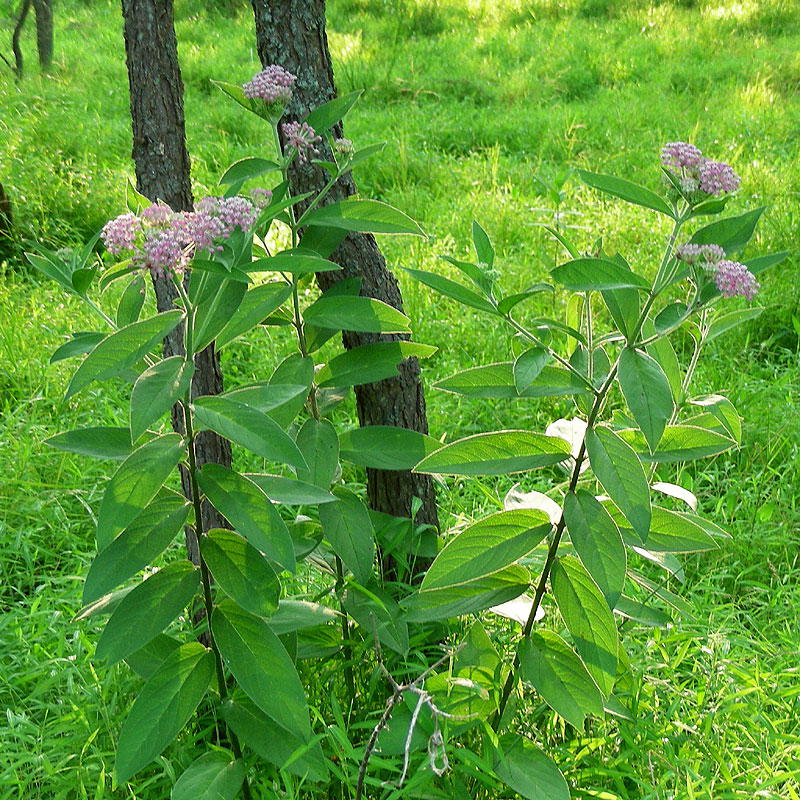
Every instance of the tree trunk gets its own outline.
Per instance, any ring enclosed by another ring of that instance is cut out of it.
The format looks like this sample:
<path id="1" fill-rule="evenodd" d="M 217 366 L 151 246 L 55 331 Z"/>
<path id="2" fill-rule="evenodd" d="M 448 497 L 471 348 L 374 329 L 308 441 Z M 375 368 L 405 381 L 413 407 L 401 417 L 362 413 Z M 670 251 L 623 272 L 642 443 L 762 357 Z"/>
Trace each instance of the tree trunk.
<path id="1" fill-rule="evenodd" d="M 52 62 L 53 48 L 53 21 L 51 0 L 33 0 L 36 21 L 37 43 L 37 47 L 40 66 L 43 70 L 48 70 Z"/>
<path id="2" fill-rule="evenodd" d="M 325 0 L 251 0 L 254 12 L 258 54 L 263 65 L 278 64 L 299 77 L 287 113 L 288 118 L 302 120 L 311 109 L 337 96 L 325 27 Z M 420 380 L 420 367 L 415 357 L 401 363 L 399 377 L 355 387 L 360 425 L 387 425 L 404 427 L 424 433 L 428 432 L 424 392 Z M 342 266 L 342 271 L 317 274 L 318 285 L 324 290 L 337 280 L 355 276 L 362 277 L 361 294 L 381 300 L 402 311 L 402 299 L 396 279 L 390 271 L 372 235 L 350 233 L 330 258 Z M 410 517 L 413 497 L 418 497 L 423 503 L 415 522 L 439 526 L 432 478 L 407 471 L 387 471 L 367 469 L 369 503 L 373 509 L 396 516 Z M 290 176 L 294 193 L 320 190 L 328 177 L 321 168 L 296 163 Z M 391 340 L 405 337 L 343 332 L 343 342 L 347 349 L 380 340 Z M 338 182 L 326 201 L 333 202 L 357 193 L 357 186 L 349 173 Z M 335 136 L 342 136 L 341 123 L 335 130 Z"/>
<path id="3" fill-rule="evenodd" d="M 23 56 L 20 44 L 20 39 L 25 22 L 31 6 L 31 0 L 23 0 L 19 15 L 12 34 L 12 48 L 15 59 L 15 72 L 18 79 L 22 77 L 24 68 Z"/>
<path id="4" fill-rule="evenodd" d="M 177 54 L 177 43 L 174 29 L 172 0 L 122 0 L 125 45 L 129 78 L 134 160 L 138 191 L 152 201 L 161 200 L 177 211 L 193 209 L 190 179 L 190 161 L 186 145 L 183 103 L 183 85 Z M 192 396 L 219 394 L 224 387 L 219 358 L 213 343 L 195 357 L 195 372 L 192 384 Z M 231 467 L 231 447 L 226 440 L 209 431 L 203 431 L 196 437 L 195 446 L 198 466 L 211 462 Z M 164 311 L 172 307 L 177 291 L 171 281 L 164 278 L 154 278 L 158 311 Z M 179 328 L 165 339 L 164 356 L 184 355 L 183 332 Z M 226 526 L 224 519 L 209 503 L 203 503 L 203 530 Z M 178 433 L 186 433 L 181 406 L 177 405 L 172 410 L 172 425 Z M 187 549 L 193 562 L 198 563 L 197 543 L 192 534 L 187 533 Z M 183 490 L 188 499 L 192 494 L 187 474 L 182 472 Z"/>

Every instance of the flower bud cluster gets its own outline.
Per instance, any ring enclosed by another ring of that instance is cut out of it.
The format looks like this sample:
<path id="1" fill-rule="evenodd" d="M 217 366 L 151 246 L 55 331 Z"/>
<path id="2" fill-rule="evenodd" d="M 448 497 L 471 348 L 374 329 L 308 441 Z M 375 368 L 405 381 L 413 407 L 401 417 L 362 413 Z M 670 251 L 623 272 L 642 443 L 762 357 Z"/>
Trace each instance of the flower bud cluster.
<path id="1" fill-rule="evenodd" d="M 300 162 L 307 162 L 310 157 L 319 157 L 319 151 L 315 145 L 320 142 L 322 137 L 316 134 L 316 130 L 304 122 L 294 122 L 284 123 L 281 127 L 287 149 L 293 149 L 297 151 Z"/>
<path id="2" fill-rule="evenodd" d="M 695 269 L 695 277 L 702 283 L 707 275 L 712 278 L 717 288 L 724 297 L 744 296 L 751 302 L 760 287 L 751 271 L 743 264 L 726 259 L 725 249 L 715 244 L 703 244 L 685 243 L 676 248 L 676 257 L 691 267 Z"/>
<path id="3" fill-rule="evenodd" d="M 703 156 L 699 148 L 687 142 L 672 142 L 664 145 L 661 152 L 661 162 L 663 167 L 675 176 L 680 186 L 680 193 L 668 181 L 668 185 L 677 200 L 681 194 L 689 203 L 697 203 L 712 195 L 717 196 L 735 191 L 739 188 L 740 178 L 729 164 L 712 160 Z"/>
<path id="4" fill-rule="evenodd" d="M 725 258 L 725 252 L 723 248 L 715 244 L 711 244 L 699 245 L 691 243 L 687 243 L 679 246 L 676 251 L 676 257 L 691 266 L 698 265 L 704 268 L 708 272 L 713 274 L 716 270 L 716 266 L 718 262 Z"/>
<path id="5" fill-rule="evenodd" d="M 199 201 L 194 212 L 174 212 L 164 203 L 155 203 L 142 211 L 139 216 L 127 212 L 110 221 L 102 229 L 102 238 L 109 252 L 116 255 L 129 253 L 135 267 L 156 276 L 172 277 L 183 274 L 196 251 L 219 252 L 222 248 L 220 241 L 227 239 L 235 229 L 249 230 L 256 221 L 257 211 L 251 202 L 241 197 L 206 197 Z"/>
<path id="6" fill-rule="evenodd" d="M 293 86 L 298 78 L 278 65 L 269 65 L 242 86 L 245 96 L 252 99 L 260 99 L 269 104 L 278 103 L 286 104 L 291 100 Z"/>
<path id="7" fill-rule="evenodd" d="M 336 138 L 333 142 L 333 149 L 336 154 L 343 156 L 350 156 L 354 151 L 353 143 L 350 139 L 344 138 Z"/>

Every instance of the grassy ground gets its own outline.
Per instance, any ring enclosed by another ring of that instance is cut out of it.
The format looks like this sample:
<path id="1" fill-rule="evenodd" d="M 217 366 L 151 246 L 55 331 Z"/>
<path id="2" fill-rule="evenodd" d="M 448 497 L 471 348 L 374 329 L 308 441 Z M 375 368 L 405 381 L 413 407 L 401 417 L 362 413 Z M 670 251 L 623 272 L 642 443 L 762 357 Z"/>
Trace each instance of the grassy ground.
<path id="1" fill-rule="evenodd" d="M 348 120 L 348 134 L 360 145 L 387 139 L 387 158 L 356 173 L 365 194 L 388 200 L 416 217 L 433 237 L 432 244 L 385 241 L 389 263 L 446 271 L 436 255 L 465 253 L 470 220 L 479 218 L 502 256 L 503 284 L 511 290 L 542 276 L 555 253 L 539 227 L 560 211 L 581 245 L 601 234 L 645 272 L 662 232 L 648 215 L 599 198 L 569 179 L 564 207 L 556 209 L 541 187 L 571 165 L 612 172 L 657 187 L 657 153 L 663 141 L 691 138 L 711 156 L 731 161 L 743 178 L 743 192 L 730 208 L 769 205 L 752 253 L 794 248 L 799 231 L 800 14 L 792 0 L 651 3 L 593 0 L 333 0 L 328 28 L 341 90 L 365 88 L 364 98 Z M 704 511 L 731 530 L 734 539 L 714 555 L 688 558 L 683 595 L 693 614 L 671 630 L 625 629 L 635 678 L 630 704 L 640 724 L 592 722 L 580 737 L 555 726 L 545 732 L 559 752 L 578 798 L 800 798 L 800 549 L 796 533 L 800 517 L 798 311 L 797 257 L 792 257 L 764 279 L 762 317 L 713 345 L 696 379 L 697 392 L 723 390 L 746 419 L 742 450 L 681 471 L 680 482 L 699 494 Z M 93 550 L 92 509 L 97 509 L 105 466 L 43 450 L 43 437 L 79 424 L 103 424 L 114 419 L 113 398 L 91 390 L 78 401 L 60 403 L 69 367 L 46 365 L 47 354 L 81 321 L 81 310 L 49 286 L 38 284 L 7 270 L 0 286 L 0 701 L 0 798 L 164 798 L 171 783 L 167 761 L 144 776 L 127 794 L 110 790 L 113 743 L 137 682 L 124 671 L 95 671 L 90 660 L 97 634 L 91 626 L 69 624 Z M 117 4 L 72 0 L 56 8 L 56 67 L 48 78 L 32 67 L 20 85 L 0 72 L 0 180 L 11 193 L 21 234 L 59 245 L 80 241 L 122 209 L 125 176 L 132 175 L 125 69 Z M 218 98 L 208 78 L 239 82 L 257 70 L 248 8 L 220 0 L 213 14 L 198 0 L 178 5 L 177 24 L 185 82 L 188 135 L 197 193 L 210 191 L 229 162 L 258 150 L 261 131 L 241 112 Z M 508 337 L 482 319 L 405 281 L 404 295 L 419 341 L 440 345 L 424 371 L 428 384 L 468 366 L 506 357 Z M 453 438 L 476 431 L 544 422 L 569 411 L 567 404 L 524 405 L 465 400 L 430 390 L 428 400 L 432 433 Z M 476 515 L 498 504 L 506 485 L 467 483 L 441 499 L 451 517 Z M 256 340 L 227 357 L 228 375 L 264 374 L 273 356 Z M 169 751 L 176 763 L 189 763 L 192 742 L 185 740 Z M 33 42 L 22 42 L 33 65 Z M 11 26 L 1 15 L 3 42 Z"/>

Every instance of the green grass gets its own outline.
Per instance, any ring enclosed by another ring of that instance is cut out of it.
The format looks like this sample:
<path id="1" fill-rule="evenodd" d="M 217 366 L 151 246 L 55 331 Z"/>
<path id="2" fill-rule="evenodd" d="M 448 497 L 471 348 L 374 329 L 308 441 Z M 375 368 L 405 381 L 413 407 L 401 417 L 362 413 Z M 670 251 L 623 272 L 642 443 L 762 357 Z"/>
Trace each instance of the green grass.
<path id="1" fill-rule="evenodd" d="M 347 134 L 360 145 L 387 140 L 386 158 L 357 170 L 363 193 L 386 200 L 418 218 L 433 243 L 381 240 L 391 266 L 398 272 L 417 339 L 441 348 L 424 366 L 427 386 L 459 369 L 508 357 L 507 332 L 404 279 L 400 266 L 449 272 L 439 254 L 466 255 L 470 221 L 476 216 L 492 236 L 509 291 L 543 277 L 556 252 L 540 226 L 554 215 L 535 175 L 549 180 L 567 166 L 607 171 L 658 187 L 658 151 L 663 141 L 691 138 L 711 156 L 731 161 L 743 178 L 743 191 L 730 207 L 769 206 L 751 253 L 792 249 L 799 238 L 800 13 L 790 0 L 638 3 L 633 0 L 334 0 L 329 10 L 329 36 L 341 91 L 364 88 L 364 98 L 347 120 Z M 686 582 L 677 588 L 693 613 L 670 631 L 624 626 L 633 672 L 629 702 L 640 723 L 592 722 L 580 735 L 530 708 L 530 723 L 560 754 L 576 797 L 728 800 L 758 797 L 794 800 L 800 796 L 800 543 L 800 462 L 797 257 L 793 255 L 763 280 L 763 316 L 712 345 L 696 378 L 696 391 L 724 391 L 745 418 L 742 449 L 680 470 L 679 481 L 698 495 L 703 511 L 732 532 L 732 539 L 715 553 L 686 558 Z M 114 741 L 139 682 L 124 669 L 93 668 L 94 625 L 70 624 L 93 551 L 92 510 L 97 508 L 106 466 L 42 448 L 46 436 L 77 425 L 110 423 L 118 398 L 95 390 L 62 404 L 69 365 L 46 366 L 47 356 L 69 330 L 93 325 L 77 304 L 9 264 L 0 291 L 0 588 L 0 798 L 165 798 L 178 765 L 188 765 L 202 721 L 126 791 L 111 789 Z M 56 246 L 82 241 L 123 208 L 125 178 L 133 175 L 120 16 L 116 3 L 70 1 L 56 8 L 56 63 L 50 77 L 37 74 L 30 30 L 24 41 L 30 73 L 20 84 L 0 72 L 0 179 L 11 195 L 20 234 Z M 186 92 L 187 131 L 197 195 L 211 191 L 229 162 L 257 151 L 264 131 L 209 84 L 210 78 L 240 82 L 257 70 L 248 4 L 216 3 L 217 14 L 196 0 L 179 3 L 177 25 Z M 573 180 L 567 184 L 566 223 L 583 248 L 600 235 L 646 273 L 665 228 L 648 214 L 592 193 Z M 431 433 L 450 438 L 499 427 L 536 426 L 570 413 L 569 403 L 471 401 L 428 389 Z M 498 507 L 510 481 L 460 482 L 440 494 L 444 522 L 473 517 Z M 261 337 L 228 353 L 224 368 L 230 382 L 265 375 L 282 340 Z M 0 15 L 0 36 L 8 40 L 9 18 Z M 524 488 L 547 488 L 545 474 Z"/>

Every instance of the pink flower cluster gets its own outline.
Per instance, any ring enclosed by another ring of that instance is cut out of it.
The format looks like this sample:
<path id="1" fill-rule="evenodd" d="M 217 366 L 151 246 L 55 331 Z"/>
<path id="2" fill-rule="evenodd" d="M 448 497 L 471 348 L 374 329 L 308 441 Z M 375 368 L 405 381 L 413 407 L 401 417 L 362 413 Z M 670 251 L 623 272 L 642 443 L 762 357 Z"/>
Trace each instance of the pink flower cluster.
<path id="1" fill-rule="evenodd" d="M 297 151 L 300 162 L 305 162 L 309 160 L 309 157 L 319 157 L 319 150 L 315 147 L 316 143 L 321 141 L 321 136 L 316 134 L 315 130 L 305 122 L 289 122 L 282 125 L 282 131 L 287 149 L 293 149 Z"/>
<path id="2" fill-rule="evenodd" d="M 268 103 L 287 103 L 291 100 L 293 86 L 297 80 L 296 76 L 277 65 L 269 65 L 242 86 L 245 96 L 252 99 L 261 99 Z"/>
<path id="3" fill-rule="evenodd" d="M 679 246 L 676 250 L 676 257 L 689 265 L 701 264 L 707 271 L 713 272 L 716 268 L 716 264 L 720 261 L 725 258 L 725 252 L 723 248 L 715 244 L 711 244 L 699 245 L 691 243 L 687 243 Z"/>
<path id="4" fill-rule="evenodd" d="M 256 221 L 257 212 L 252 203 L 241 197 L 206 197 L 199 201 L 194 212 L 174 212 L 164 203 L 156 203 L 143 210 L 139 216 L 127 213 L 109 221 L 102 230 L 102 238 L 109 252 L 115 255 L 130 253 L 134 266 L 144 272 L 149 271 L 158 276 L 182 275 L 197 250 L 206 250 L 212 253 L 222 249 L 219 242 L 228 238 L 237 227 L 247 232 Z"/>
<path id="5" fill-rule="evenodd" d="M 687 142 L 672 142 L 664 145 L 661 152 L 661 162 L 663 167 L 676 175 L 686 199 L 702 199 L 692 197 L 692 195 L 718 195 L 735 191 L 739 188 L 740 178 L 728 163 L 714 161 L 703 156 L 699 148 Z"/>
<path id="6" fill-rule="evenodd" d="M 760 287 L 754 276 L 744 264 L 728 260 L 722 260 L 717 265 L 714 281 L 717 288 L 724 297 L 729 298 L 737 296 L 744 296 L 750 303 Z"/>

